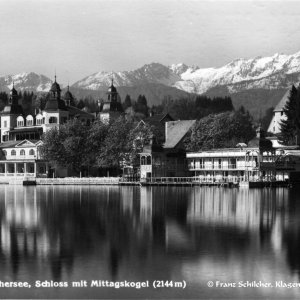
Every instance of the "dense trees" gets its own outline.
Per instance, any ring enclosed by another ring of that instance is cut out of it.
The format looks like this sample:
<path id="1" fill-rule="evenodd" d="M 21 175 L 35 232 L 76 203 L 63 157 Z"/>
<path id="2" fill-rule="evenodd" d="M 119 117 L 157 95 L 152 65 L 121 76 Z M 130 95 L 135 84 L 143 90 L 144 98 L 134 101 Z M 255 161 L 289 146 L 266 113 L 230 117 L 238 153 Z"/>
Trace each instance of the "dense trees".
<path id="1" fill-rule="evenodd" d="M 178 119 L 184 120 L 193 119 L 200 119 L 211 114 L 215 114 L 221 112 L 228 111 L 232 111 L 234 108 L 230 97 L 221 98 L 223 97 L 210 98 L 206 96 L 201 95 L 194 98 L 190 97 L 186 98 L 182 98 L 174 100 L 167 96 L 163 101 L 161 105 L 154 107 L 157 112 L 168 112 L 173 118 Z"/>
<path id="2" fill-rule="evenodd" d="M 123 107 L 124 111 L 129 107 L 133 106 L 132 105 L 132 103 L 130 95 L 127 94 L 125 98 L 123 103 Z"/>
<path id="3" fill-rule="evenodd" d="M 226 112 L 218 114 L 212 114 L 197 121 L 190 134 L 186 139 L 185 144 L 188 151 L 195 151 L 226 147 L 235 147 L 237 143 L 243 142 L 246 143 L 256 135 L 252 125 L 252 119 L 249 113 L 239 110 L 234 112 Z"/>
<path id="4" fill-rule="evenodd" d="M 129 118 L 135 120 L 139 120 L 148 117 L 151 111 L 155 113 L 168 113 L 175 119 L 200 119 L 210 114 L 233 110 L 232 102 L 230 97 L 220 97 L 210 98 L 204 95 L 174 99 L 167 95 L 161 104 L 150 108 L 145 95 L 139 95 L 136 100 L 132 98 L 127 94 L 122 104 L 124 111 L 128 108 L 132 110 L 128 110 Z M 41 93 L 36 95 L 31 92 L 24 91 L 26 92 L 19 92 L 19 102 L 22 106 L 25 114 L 33 113 L 35 109 L 39 109 L 43 110 L 50 95 Z M 104 100 L 96 100 L 91 96 L 87 96 L 79 99 L 74 98 L 70 104 L 80 109 L 84 109 L 88 112 L 92 113 L 99 112 L 103 105 Z M 7 103 L 8 97 L 7 93 L 3 92 L 0 95 L 0 110 L 2 110 Z"/>
<path id="5" fill-rule="evenodd" d="M 139 154 L 145 145 L 149 144 L 150 140 L 155 134 L 155 129 L 148 124 L 131 121 L 122 116 L 113 123 L 106 125 L 96 120 L 90 127 L 83 124 L 78 120 L 74 120 L 60 126 L 59 130 L 54 128 L 47 132 L 43 137 L 43 143 L 41 150 L 42 155 L 53 164 L 68 167 L 72 167 L 77 172 L 95 167 L 102 168 L 113 168 L 119 170 L 124 166 L 129 165 L 134 167 L 139 165 Z M 190 133 L 185 140 L 185 146 L 188 151 L 198 151 L 212 148 L 235 147 L 237 143 L 242 142 L 246 143 L 256 135 L 252 125 L 252 119 L 248 113 L 241 109 L 233 112 L 225 112 L 218 114 L 212 114 L 197 121 Z"/>
<path id="6" fill-rule="evenodd" d="M 42 136 L 43 143 L 40 149 L 41 153 L 44 158 L 48 160 L 54 165 L 58 165 L 66 167 L 72 167 L 76 171 L 80 171 L 81 168 L 84 167 L 86 162 L 88 158 L 88 150 L 86 146 L 87 145 L 88 127 L 82 124 L 79 120 L 75 119 L 68 122 L 60 126 L 59 129 L 55 127 L 50 130 Z"/>
<path id="7" fill-rule="evenodd" d="M 286 119 L 281 121 L 281 132 L 279 136 L 280 142 L 285 145 L 291 145 L 300 144 L 300 86 L 297 88 L 293 85 L 290 91 L 290 94 L 287 102 L 283 110 L 286 116 Z"/>
<path id="8" fill-rule="evenodd" d="M 99 121 L 95 121 L 90 127 L 83 124 L 78 120 L 72 120 L 60 126 L 59 129 L 53 128 L 42 136 L 43 144 L 41 147 L 41 153 L 45 159 L 49 160 L 54 165 L 58 165 L 71 168 L 78 172 L 84 169 L 88 169 L 92 167 L 105 168 L 112 168 L 119 169 L 126 165 L 136 165 L 138 160 L 138 154 L 142 149 L 145 144 L 149 142 L 151 135 L 151 131 L 148 125 L 137 127 L 137 122 L 128 121 L 123 116 L 107 126 Z"/>
<path id="9" fill-rule="evenodd" d="M 5 106 L 8 102 L 8 97 L 7 93 L 3 92 L 0 92 L 0 110 L 3 110 Z"/>

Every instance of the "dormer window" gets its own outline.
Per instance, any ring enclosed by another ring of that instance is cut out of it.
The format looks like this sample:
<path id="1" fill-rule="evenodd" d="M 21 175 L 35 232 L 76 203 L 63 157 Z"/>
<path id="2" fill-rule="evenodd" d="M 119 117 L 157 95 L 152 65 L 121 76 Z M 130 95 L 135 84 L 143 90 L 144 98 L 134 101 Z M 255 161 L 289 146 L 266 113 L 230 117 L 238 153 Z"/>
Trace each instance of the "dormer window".
<path id="1" fill-rule="evenodd" d="M 20 115 L 17 119 L 17 126 L 19 127 L 23 127 L 24 125 L 24 118 L 21 116 Z"/>
<path id="2" fill-rule="evenodd" d="M 32 115 L 28 115 L 26 118 L 26 125 L 29 126 L 33 126 L 34 124 L 34 120 Z"/>

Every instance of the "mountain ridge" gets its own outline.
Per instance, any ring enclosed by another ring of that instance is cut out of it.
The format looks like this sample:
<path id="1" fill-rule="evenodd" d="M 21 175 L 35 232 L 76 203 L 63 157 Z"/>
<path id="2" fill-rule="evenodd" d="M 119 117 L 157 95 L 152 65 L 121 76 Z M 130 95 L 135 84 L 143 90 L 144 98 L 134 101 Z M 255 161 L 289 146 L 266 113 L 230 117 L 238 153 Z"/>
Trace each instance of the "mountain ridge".
<path id="1" fill-rule="evenodd" d="M 252 58 L 238 58 L 218 68 L 203 68 L 196 66 L 190 66 L 184 63 L 172 64 L 168 66 L 155 62 L 143 66 L 132 71 L 112 72 L 100 71 L 87 76 L 71 85 L 70 87 L 78 98 L 90 95 L 97 98 L 104 98 L 107 89 L 112 80 L 123 98 L 128 92 L 135 100 L 140 93 L 146 95 L 149 105 L 160 104 L 164 98 L 170 96 L 175 99 L 185 96 L 200 94 L 206 94 L 211 96 L 230 95 L 236 108 L 241 104 L 254 113 L 268 105 L 276 105 L 279 95 L 293 84 L 300 84 L 300 51 L 290 55 L 276 53 L 272 56 L 265 57 L 259 56 Z M 32 72 L 28 73 L 24 72 L 19 74 L 2 76 L 0 80 L 0 91 L 10 91 L 13 82 L 16 89 L 21 91 L 48 92 L 53 81 L 46 76 Z M 258 102 L 251 93 L 259 98 Z M 268 99 L 273 95 L 275 99 Z"/>

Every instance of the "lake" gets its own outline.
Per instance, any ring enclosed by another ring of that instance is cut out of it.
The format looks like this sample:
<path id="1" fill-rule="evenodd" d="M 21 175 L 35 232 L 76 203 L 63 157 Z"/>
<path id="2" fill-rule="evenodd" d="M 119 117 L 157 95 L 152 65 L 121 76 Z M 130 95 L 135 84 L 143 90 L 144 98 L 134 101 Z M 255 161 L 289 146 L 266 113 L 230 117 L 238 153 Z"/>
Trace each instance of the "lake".
<path id="1" fill-rule="evenodd" d="M 204 298 L 228 299 L 255 298 L 261 299 L 274 298 L 300 298 L 300 188 L 259 189 L 196 187 L 130 187 L 108 186 L 24 186 L 0 185 L 0 298 L 137 298 Z M 26 284 L 32 287 L 14 287 Z M 126 286 L 117 288 L 118 284 Z"/>

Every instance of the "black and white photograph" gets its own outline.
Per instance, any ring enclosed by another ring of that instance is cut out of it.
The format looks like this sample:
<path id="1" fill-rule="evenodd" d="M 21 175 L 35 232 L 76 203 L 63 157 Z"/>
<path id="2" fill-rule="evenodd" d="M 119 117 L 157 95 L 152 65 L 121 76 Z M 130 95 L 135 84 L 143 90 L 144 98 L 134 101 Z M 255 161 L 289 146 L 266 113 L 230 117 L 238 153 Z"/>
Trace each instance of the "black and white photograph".
<path id="1" fill-rule="evenodd" d="M 283 0 L 0 0 L 0 299 L 300 299 L 300 1 Z"/>

